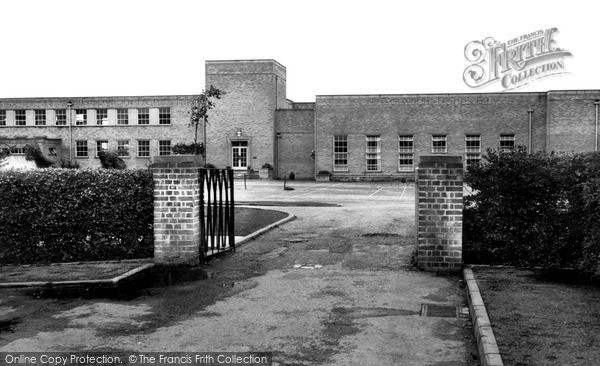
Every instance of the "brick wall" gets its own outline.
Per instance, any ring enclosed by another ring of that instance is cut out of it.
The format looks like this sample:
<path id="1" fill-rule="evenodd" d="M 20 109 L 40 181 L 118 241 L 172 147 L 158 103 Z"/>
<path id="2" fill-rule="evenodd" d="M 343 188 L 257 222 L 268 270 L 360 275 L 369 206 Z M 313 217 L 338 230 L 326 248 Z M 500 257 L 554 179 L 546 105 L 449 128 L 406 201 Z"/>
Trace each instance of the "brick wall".
<path id="1" fill-rule="evenodd" d="M 295 179 L 314 179 L 314 157 L 310 155 L 314 148 L 314 110 L 306 109 L 288 109 L 276 111 L 276 133 L 281 135 L 276 151 L 278 151 L 278 166 L 276 170 L 280 179 L 294 171 Z"/>
<path id="2" fill-rule="evenodd" d="M 554 91 L 548 92 L 548 151 L 561 151 L 565 152 L 580 151 L 593 151 L 595 147 L 595 138 L 596 108 L 594 104 L 595 100 L 600 100 L 600 91 Z"/>
<path id="3" fill-rule="evenodd" d="M 200 201 L 199 176 L 198 167 L 166 167 L 167 164 L 153 164 L 154 194 L 154 228 L 155 262 L 161 264 L 174 264 L 197 265 L 200 260 L 200 216 L 199 207 Z"/>
<path id="4" fill-rule="evenodd" d="M 226 93 L 221 99 L 216 101 L 216 107 L 210 111 L 209 122 L 207 128 L 207 161 L 221 168 L 232 165 L 231 154 L 231 141 L 248 141 L 248 165 L 258 170 L 265 162 L 274 165 L 275 126 L 275 111 L 278 106 L 282 108 L 286 106 L 286 69 L 274 60 L 246 60 L 244 61 L 206 61 L 206 87 L 212 85 Z"/>
<path id="5" fill-rule="evenodd" d="M 375 176 L 389 175 L 404 176 L 408 173 L 399 173 L 398 154 L 398 135 L 412 135 L 414 139 L 414 161 L 418 162 L 419 156 L 432 153 L 432 134 L 447 134 L 447 155 L 465 155 L 465 134 L 481 134 L 482 154 L 489 148 L 498 148 L 500 135 L 506 133 L 515 134 L 515 144 L 527 146 L 529 131 L 529 108 L 533 109 L 532 120 L 532 150 L 544 150 L 546 145 L 546 93 L 492 93 L 485 94 L 380 95 L 350 96 L 317 96 L 315 116 L 316 130 L 316 170 L 327 170 L 333 173 L 333 135 L 348 135 L 348 172 L 334 172 L 334 177 L 355 176 Z M 366 135 L 381 135 L 381 173 L 366 172 Z"/>
<path id="6" fill-rule="evenodd" d="M 61 159 L 68 159 L 70 135 L 68 126 L 56 126 L 55 109 L 68 109 L 66 104 L 70 101 L 73 105 L 71 112 L 73 148 L 73 158 L 84 168 L 101 166 L 96 156 L 96 141 L 108 141 L 109 150 L 117 150 L 117 140 L 129 140 L 130 155 L 124 159 L 128 167 L 133 168 L 149 167 L 151 156 L 158 155 L 158 140 L 170 140 L 172 145 L 180 142 L 193 143 L 194 136 L 193 129 L 189 124 L 189 107 L 192 96 L 121 97 L 67 98 L 34 98 L 0 99 L 0 110 L 7 110 L 7 126 L 0 126 L 0 145 L 3 138 L 12 139 L 16 138 L 25 139 L 47 138 L 48 139 L 61 139 Z M 171 112 L 171 125 L 159 125 L 159 115 L 157 109 L 161 107 L 169 107 Z M 149 108 L 150 116 L 150 125 L 137 125 L 137 108 Z M 77 139 L 87 141 L 88 157 L 75 158 L 75 147 Z M 27 110 L 26 126 L 14 126 L 14 112 L 17 108 Z M 138 157 L 138 140 L 150 140 L 150 157 Z M 116 108 L 127 108 L 129 117 L 128 125 L 117 125 Z M 46 110 L 46 126 L 35 126 L 33 110 Z M 108 109 L 108 125 L 96 125 L 96 109 Z M 82 126 L 76 125 L 76 109 L 85 109 L 87 113 L 87 124 Z"/>
<path id="7" fill-rule="evenodd" d="M 417 172 L 416 195 L 416 234 L 417 238 L 416 249 L 418 267 L 425 270 L 438 271 L 460 271 L 462 264 L 462 225 L 463 193 L 462 178 L 463 168 L 461 156 L 445 156 L 437 155 L 433 156 L 423 155 L 420 159 L 419 167 Z"/>

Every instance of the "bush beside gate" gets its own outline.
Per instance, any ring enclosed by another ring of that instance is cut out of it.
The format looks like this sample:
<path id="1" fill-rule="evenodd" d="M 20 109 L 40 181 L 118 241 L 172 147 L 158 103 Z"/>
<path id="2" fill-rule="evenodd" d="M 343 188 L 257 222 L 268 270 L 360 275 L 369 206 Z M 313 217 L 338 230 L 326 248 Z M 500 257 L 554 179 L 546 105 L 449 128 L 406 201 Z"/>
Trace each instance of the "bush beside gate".
<path id="1" fill-rule="evenodd" d="M 147 170 L 89 170 L 43 169 L 41 170 L 21 171 L 11 170 L 0 172 L 0 264 L 17 264 L 140 258 L 153 256 L 153 186 L 152 173 Z"/>
<path id="2" fill-rule="evenodd" d="M 465 177 L 465 182 L 476 194 L 465 197 L 463 254 L 465 262 L 472 263 L 505 264 L 524 266 L 540 266 L 546 269 L 568 267 L 575 268 L 585 275 L 600 278 L 600 153 L 583 153 L 572 155 L 548 153 L 543 152 L 528 154 L 523 147 L 509 153 L 489 151 L 483 164 L 470 168 Z"/>

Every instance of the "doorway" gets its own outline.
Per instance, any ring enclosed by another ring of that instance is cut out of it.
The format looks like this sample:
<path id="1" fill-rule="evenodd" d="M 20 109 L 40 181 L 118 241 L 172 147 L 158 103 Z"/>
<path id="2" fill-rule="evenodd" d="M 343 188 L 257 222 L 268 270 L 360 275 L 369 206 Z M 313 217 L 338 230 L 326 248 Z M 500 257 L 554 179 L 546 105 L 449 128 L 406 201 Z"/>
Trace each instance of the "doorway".
<path id="1" fill-rule="evenodd" d="M 247 169 L 248 165 L 248 159 L 247 161 L 248 153 L 248 141 L 231 141 L 232 151 L 232 169 Z"/>

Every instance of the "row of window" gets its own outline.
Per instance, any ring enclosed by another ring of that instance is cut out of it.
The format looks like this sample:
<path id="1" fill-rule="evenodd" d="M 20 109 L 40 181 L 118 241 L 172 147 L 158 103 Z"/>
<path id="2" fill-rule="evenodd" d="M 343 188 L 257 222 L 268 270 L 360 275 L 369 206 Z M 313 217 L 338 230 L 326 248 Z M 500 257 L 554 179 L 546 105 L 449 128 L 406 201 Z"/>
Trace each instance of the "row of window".
<path id="1" fill-rule="evenodd" d="M 137 125 L 150 125 L 150 108 L 138 108 L 133 112 L 137 114 Z M 54 109 L 54 125 L 59 126 L 66 126 L 69 122 L 67 116 L 67 109 Z M 48 115 L 47 110 L 41 109 L 34 110 L 34 126 L 44 126 L 48 124 Z M 116 125 L 129 125 L 130 110 L 126 108 L 118 108 L 116 111 Z M 162 125 L 167 125 L 171 124 L 171 112 L 169 107 L 162 107 L 158 109 L 158 123 Z M 95 125 L 108 125 L 108 113 L 109 109 L 95 109 Z M 18 109 L 14 111 L 14 126 L 27 126 L 26 109 Z M 75 125 L 88 125 L 88 109 L 75 109 Z M 7 126 L 7 110 L 0 110 L 0 126 Z"/>
<path id="2" fill-rule="evenodd" d="M 414 135 L 398 135 L 398 165 L 400 171 L 410 171 L 414 170 Z M 366 135 L 366 150 L 365 154 L 366 164 L 366 171 L 381 171 L 381 135 Z M 348 135 L 335 135 L 333 143 L 333 171 L 348 171 Z M 465 160 L 467 167 L 477 163 L 481 160 L 481 135 L 475 134 L 467 134 L 465 137 Z M 443 134 L 432 135 L 431 146 L 431 152 L 435 154 L 446 154 L 448 146 L 447 143 L 447 135 Z M 508 151 L 514 149 L 515 145 L 515 134 L 500 134 L 499 147 L 500 151 Z"/>
<path id="3" fill-rule="evenodd" d="M 87 140 L 75 140 L 75 157 L 80 158 L 85 158 L 89 157 L 89 144 Z M 137 157 L 151 157 L 150 152 L 151 140 L 137 140 Z M 126 157 L 130 157 L 130 140 L 116 140 L 116 149 L 119 156 Z M 158 140 L 158 155 L 171 155 L 171 140 Z M 96 147 L 95 156 L 97 157 L 100 152 L 109 150 L 109 140 L 96 140 Z"/>

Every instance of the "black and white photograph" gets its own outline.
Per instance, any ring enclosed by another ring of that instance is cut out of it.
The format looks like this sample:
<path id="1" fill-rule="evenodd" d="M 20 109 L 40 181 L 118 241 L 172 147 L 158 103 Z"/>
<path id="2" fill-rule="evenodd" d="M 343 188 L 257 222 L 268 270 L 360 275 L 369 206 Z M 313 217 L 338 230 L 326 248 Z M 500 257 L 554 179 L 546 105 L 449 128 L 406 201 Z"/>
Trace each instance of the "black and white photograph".
<path id="1" fill-rule="evenodd" d="M 0 365 L 97 366 L 253 365 L 260 366 L 583 366 L 600 364 L 600 52 L 595 31 L 600 5 L 582 1 L 460 1 L 222 0 L 5 0 L 0 7 Z"/>

